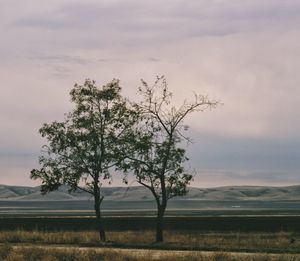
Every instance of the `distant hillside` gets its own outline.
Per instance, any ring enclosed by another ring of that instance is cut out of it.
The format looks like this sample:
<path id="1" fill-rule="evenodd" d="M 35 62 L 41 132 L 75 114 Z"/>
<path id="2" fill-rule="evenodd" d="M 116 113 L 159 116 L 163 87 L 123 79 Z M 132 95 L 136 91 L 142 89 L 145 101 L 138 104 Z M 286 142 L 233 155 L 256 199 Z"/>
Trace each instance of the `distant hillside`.
<path id="1" fill-rule="evenodd" d="M 191 188 L 188 194 L 184 198 L 191 199 L 214 200 L 300 200 L 300 185 L 298 186 L 276 187 L 254 186 L 231 186 L 212 188 Z"/>
<path id="2" fill-rule="evenodd" d="M 189 192 L 186 196 L 177 198 L 183 200 L 261 200 L 300 200 L 300 185 L 298 186 L 276 187 L 252 186 L 230 186 L 214 188 L 190 188 Z M 81 200 L 92 199 L 90 194 L 80 191 L 69 193 L 67 187 L 65 186 L 60 187 L 58 191 L 52 192 L 42 196 L 40 192 L 40 187 L 32 187 L 12 186 L 0 185 L 0 200 L 38 200 L 38 201 L 42 200 L 46 201 L 53 200 Z M 120 187 L 108 187 L 102 188 L 102 192 L 105 197 L 105 200 L 122 201 L 130 201 L 153 200 L 152 194 L 148 190 L 143 187 L 137 186 L 128 188 Z"/>

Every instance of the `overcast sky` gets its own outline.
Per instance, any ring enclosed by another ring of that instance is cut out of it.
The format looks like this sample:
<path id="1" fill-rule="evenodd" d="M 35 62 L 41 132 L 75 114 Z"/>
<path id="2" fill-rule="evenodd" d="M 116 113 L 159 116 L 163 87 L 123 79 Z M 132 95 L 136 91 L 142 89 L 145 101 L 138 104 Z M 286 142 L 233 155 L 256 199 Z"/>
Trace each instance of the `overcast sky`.
<path id="1" fill-rule="evenodd" d="M 150 82 L 158 75 L 165 75 L 177 100 L 192 97 L 193 92 L 208 94 L 210 98 L 220 100 L 223 104 L 214 110 L 192 115 L 187 121 L 190 127 L 189 134 L 195 143 L 189 145 L 190 167 L 198 171 L 193 185 L 204 187 L 247 184 L 252 185 L 289 185 L 300 184 L 300 44 L 300 0 L 168 0 L 160 1 L 122 0 L 87 0 L 83 1 L 69 0 L 0 0 L 0 120 L 0 184 L 35 185 L 40 184 L 29 179 L 30 170 L 38 166 L 37 161 L 43 141 L 37 132 L 42 123 L 63 119 L 63 114 L 70 109 L 69 92 L 75 83 L 82 83 L 85 78 L 95 79 L 100 86 L 114 78 L 120 79 L 124 95 L 134 98 L 141 77 Z M 121 184 L 116 179 L 114 185 Z"/>

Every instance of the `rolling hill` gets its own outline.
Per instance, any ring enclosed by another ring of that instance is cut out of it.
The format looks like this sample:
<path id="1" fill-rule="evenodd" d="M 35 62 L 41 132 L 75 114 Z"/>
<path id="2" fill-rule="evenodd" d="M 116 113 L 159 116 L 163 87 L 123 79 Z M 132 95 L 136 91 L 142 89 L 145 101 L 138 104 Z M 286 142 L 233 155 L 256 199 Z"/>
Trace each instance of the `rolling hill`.
<path id="1" fill-rule="evenodd" d="M 199 188 L 191 187 L 188 194 L 186 196 L 177 198 L 177 200 L 212 200 L 216 201 L 221 200 L 242 200 L 240 201 L 249 200 L 300 200 L 300 185 L 298 186 L 276 187 L 254 186 L 231 186 L 212 188 Z M 14 186 L 0 185 L 0 200 L 29 201 L 76 200 L 82 200 L 91 199 L 91 195 L 85 192 L 79 191 L 69 193 L 67 187 L 65 186 L 60 187 L 58 191 L 52 192 L 42 196 L 40 192 L 40 187 L 30 187 Z M 151 193 L 143 187 L 138 186 L 134 186 L 129 188 L 121 187 L 106 187 L 102 188 L 102 192 L 105 197 L 105 200 L 118 201 L 132 201 L 153 200 Z"/>

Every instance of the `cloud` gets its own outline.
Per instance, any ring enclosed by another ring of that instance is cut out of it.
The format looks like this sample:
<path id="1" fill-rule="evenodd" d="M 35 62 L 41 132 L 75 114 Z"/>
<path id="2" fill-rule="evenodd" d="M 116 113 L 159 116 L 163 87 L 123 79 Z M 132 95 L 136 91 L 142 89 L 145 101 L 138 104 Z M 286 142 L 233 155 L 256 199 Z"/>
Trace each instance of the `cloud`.
<path id="1" fill-rule="evenodd" d="M 215 32 L 219 30 L 225 32 L 227 27 L 236 28 L 235 31 L 242 32 L 251 28 L 256 30 L 265 28 L 276 27 L 279 23 L 291 24 L 290 22 L 298 19 L 300 8 L 299 2 L 292 0 L 283 2 L 279 0 L 272 0 L 256 1 L 250 0 L 241 2 L 236 0 L 232 1 L 211 1 L 207 0 L 197 1 L 170 1 L 154 1 L 145 3 L 136 0 L 132 1 L 87 1 L 84 3 L 75 3 L 69 4 L 68 1 L 61 1 L 61 4 L 47 12 L 39 13 L 41 12 L 33 13 L 27 17 L 17 20 L 16 25 L 24 27 L 39 27 L 45 29 L 74 29 L 89 28 L 93 29 L 100 26 L 100 30 L 107 25 L 111 29 L 139 32 L 142 31 L 162 31 L 166 29 L 184 34 L 194 30 L 193 25 L 197 25 L 198 29 L 202 29 L 204 33 Z M 255 28 L 255 24 L 263 24 L 264 28 Z M 190 25 L 190 27 L 182 27 L 179 25 Z"/>
<path id="2" fill-rule="evenodd" d="M 219 169 L 246 170 L 258 172 L 260 171 L 267 172 L 274 172 L 278 171 L 285 172 L 287 171 L 296 172 L 300 169 L 300 140 L 296 141 L 292 138 L 287 137 L 283 139 L 269 138 L 262 137 L 258 138 L 249 138 L 233 136 L 223 135 L 222 136 L 205 133 L 195 133 L 190 135 L 193 138 L 194 142 L 187 147 L 189 156 L 191 159 L 191 165 L 196 168 L 213 169 Z"/>
<path id="3" fill-rule="evenodd" d="M 221 170 L 223 174 L 217 180 L 221 183 L 227 180 L 252 183 L 266 182 L 268 175 L 279 178 L 273 182 L 279 182 L 280 173 L 284 173 L 283 179 L 291 183 L 296 182 L 296 171 L 299 167 L 300 120 L 298 116 L 300 100 L 299 48 L 300 32 L 300 3 L 296 0 L 213 0 L 191 1 L 175 0 L 143 2 L 135 0 L 91 0 L 83 1 L 59 0 L 45 1 L 29 0 L 22 2 L 15 0 L 5 0 L 1 2 L 0 19 L 1 44 L 0 55 L 1 89 L 0 104 L 1 129 L 0 134 L 0 159 L 8 156 L 18 161 L 24 158 L 24 172 L 31 163 L 24 155 L 37 155 L 43 142 L 37 132 L 42 123 L 63 119 L 64 115 L 71 107 L 68 94 L 74 83 L 82 83 L 85 78 L 95 79 L 100 86 L 114 78 L 119 78 L 125 95 L 135 99 L 140 78 L 151 81 L 158 75 L 165 74 L 177 104 L 181 103 L 182 99 L 192 97 L 193 92 L 207 94 L 213 99 L 219 100 L 224 104 L 214 110 L 192 115 L 187 121 L 194 133 L 193 137 L 198 143 L 191 147 L 191 165 L 198 169 L 204 169 L 210 173 Z M 0 170 L 0 175 L 14 169 L 14 160 L 10 160 L 8 165 Z M 21 166 L 13 173 L 22 172 Z"/>
<path id="4" fill-rule="evenodd" d="M 247 171 L 239 171 L 235 170 L 231 171 L 219 169 L 199 169 L 196 174 L 193 181 L 192 186 L 205 187 L 230 186 L 237 185 L 251 185 L 255 186 L 259 185 L 264 186 L 286 186 L 298 184 L 300 183 L 299 172 L 284 172 L 276 171 L 278 172 L 270 171 L 263 172 Z"/>
<path id="5" fill-rule="evenodd" d="M 80 57 L 67 55 L 49 55 L 43 54 L 45 55 L 39 54 L 41 55 L 37 55 L 30 57 L 30 58 L 34 60 L 39 60 L 46 61 L 52 63 L 59 63 L 76 64 L 85 65 L 88 61 L 85 59 Z"/>

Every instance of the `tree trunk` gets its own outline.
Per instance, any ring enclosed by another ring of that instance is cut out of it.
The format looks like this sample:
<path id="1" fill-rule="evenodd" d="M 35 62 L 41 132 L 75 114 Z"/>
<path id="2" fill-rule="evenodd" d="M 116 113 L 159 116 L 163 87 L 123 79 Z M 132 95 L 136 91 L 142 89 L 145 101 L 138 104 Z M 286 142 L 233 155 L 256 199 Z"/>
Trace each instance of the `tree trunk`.
<path id="1" fill-rule="evenodd" d="M 96 214 L 96 220 L 98 228 L 100 239 L 101 242 L 105 242 L 106 240 L 105 230 L 104 230 L 101 217 L 100 207 L 101 201 L 100 203 L 100 198 L 96 197 L 95 198 L 95 204 L 94 206 Z"/>
<path id="2" fill-rule="evenodd" d="M 158 206 L 156 229 L 156 242 L 163 242 L 163 216 L 164 218 L 165 207 L 162 206 Z"/>

